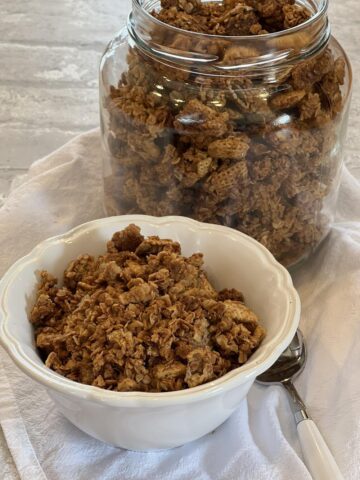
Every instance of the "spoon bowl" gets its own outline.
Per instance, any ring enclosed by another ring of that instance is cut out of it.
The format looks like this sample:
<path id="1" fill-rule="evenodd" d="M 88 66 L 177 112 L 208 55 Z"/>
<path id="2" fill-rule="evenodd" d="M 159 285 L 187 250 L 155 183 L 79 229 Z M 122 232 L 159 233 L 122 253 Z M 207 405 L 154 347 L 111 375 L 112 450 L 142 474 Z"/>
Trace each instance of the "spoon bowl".
<path id="1" fill-rule="evenodd" d="M 297 377 L 304 369 L 306 362 L 306 348 L 301 330 L 297 330 L 295 335 L 289 346 L 272 366 L 262 374 L 257 377 L 256 381 L 261 384 L 265 385 L 270 384 L 280 384 L 284 382 L 287 382 Z"/>
<path id="2" fill-rule="evenodd" d="M 296 423 L 305 462 L 314 480 L 343 480 L 342 475 L 330 451 L 316 425 L 309 417 L 305 405 L 292 382 L 304 369 L 306 362 L 307 353 L 303 336 L 300 330 L 297 331 L 289 346 L 272 366 L 266 371 L 257 377 L 256 382 L 263 385 L 283 385 L 288 392 Z"/>

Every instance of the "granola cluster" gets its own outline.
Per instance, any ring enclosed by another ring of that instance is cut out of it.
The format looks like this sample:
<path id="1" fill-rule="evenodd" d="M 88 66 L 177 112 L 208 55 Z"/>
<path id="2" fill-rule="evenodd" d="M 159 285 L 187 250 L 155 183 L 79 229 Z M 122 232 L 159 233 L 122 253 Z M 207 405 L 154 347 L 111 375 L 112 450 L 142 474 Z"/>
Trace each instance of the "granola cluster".
<path id="1" fill-rule="evenodd" d="M 239 36 L 265 34 L 279 31 L 299 25 L 311 17 L 310 12 L 302 5 L 296 5 L 294 0 L 225 0 L 221 2 L 201 2 L 201 0 L 162 0 L 160 12 L 153 11 L 153 15 L 160 21 L 184 30 L 215 35 Z"/>
<path id="2" fill-rule="evenodd" d="M 36 344 L 49 368 L 74 381 L 116 391 L 134 391 L 157 392 L 178 390 L 196 386 L 215 379 L 244 363 L 260 344 L 265 333 L 256 316 L 245 304 L 242 294 L 233 288 L 217 292 L 209 281 L 203 269 L 203 256 L 200 252 L 187 257 L 182 256 L 179 243 L 154 236 L 143 238 L 138 227 L 132 224 L 122 231 L 115 233 L 107 246 L 107 253 L 96 258 L 89 255 L 81 255 L 65 269 L 62 287 L 46 270 L 42 272 L 36 301 L 30 315 L 30 321 L 34 325 Z"/>
<path id="3" fill-rule="evenodd" d="M 293 264 L 309 252 L 325 235 L 329 228 L 329 217 L 325 207 L 334 189 L 333 182 L 337 177 L 338 159 L 336 152 L 337 126 L 343 106 L 341 87 L 344 83 L 345 61 L 326 48 L 308 60 L 296 63 L 278 71 L 265 81 L 243 71 L 214 75 L 173 67 L 142 53 L 136 46 L 129 49 L 126 70 L 117 84 L 111 87 L 105 102 L 108 118 L 104 125 L 111 169 L 105 176 L 105 190 L 109 214 L 143 213 L 157 216 L 179 214 L 207 222 L 227 225 L 248 234 L 262 243 L 285 265 Z M 309 18 L 309 12 L 292 0 L 225 0 L 221 3 L 203 3 L 198 0 L 162 0 L 162 10 L 152 13 L 157 19 L 182 29 L 172 37 L 172 47 L 186 49 L 186 38 L 180 36 L 182 30 L 225 35 L 254 35 L 277 31 L 295 26 Z M 230 65 L 257 54 L 245 47 L 223 43 L 225 36 L 222 40 L 202 43 L 196 38 L 197 46 L 204 54 L 216 54 L 220 65 Z"/>

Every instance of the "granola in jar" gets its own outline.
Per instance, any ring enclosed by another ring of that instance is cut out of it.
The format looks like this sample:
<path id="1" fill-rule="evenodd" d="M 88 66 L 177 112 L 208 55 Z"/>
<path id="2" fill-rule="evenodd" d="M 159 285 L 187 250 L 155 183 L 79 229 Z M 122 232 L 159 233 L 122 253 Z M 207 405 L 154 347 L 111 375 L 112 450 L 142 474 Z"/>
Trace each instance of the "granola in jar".
<path id="1" fill-rule="evenodd" d="M 345 134 L 350 86 L 350 69 L 346 56 L 337 42 L 330 35 L 326 14 L 326 0 L 318 0 L 317 7 L 289 0 L 228 0 L 204 3 L 198 0 L 163 0 L 158 7 L 136 0 L 126 35 L 110 46 L 103 59 L 101 70 L 102 131 L 106 153 L 104 179 L 106 204 L 109 214 L 140 213 L 155 215 L 184 215 L 204 222 L 223 224 L 239 230 L 259 240 L 285 265 L 291 265 L 310 254 L 328 232 L 334 212 L 340 173 L 342 149 Z"/>

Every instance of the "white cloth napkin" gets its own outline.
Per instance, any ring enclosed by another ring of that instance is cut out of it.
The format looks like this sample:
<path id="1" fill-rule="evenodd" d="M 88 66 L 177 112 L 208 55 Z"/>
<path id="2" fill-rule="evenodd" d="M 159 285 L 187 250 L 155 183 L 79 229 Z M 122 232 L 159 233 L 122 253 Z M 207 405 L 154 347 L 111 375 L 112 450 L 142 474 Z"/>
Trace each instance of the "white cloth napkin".
<path id="1" fill-rule="evenodd" d="M 5 352 L 0 348 L 0 422 L 8 448 L 1 456 L 12 455 L 15 468 L 11 471 L 9 459 L 0 466 L 0 478 L 28 480 L 116 480 L 168 479 L 173 480 L 310 480 L 310 475 L 303 463 L 295 426 L 285 392 L 279 387 L 262 387 L 255 385 L 234 415 L 214 432 L 195 442 L 173 450 L 157 453 L 136 453 L 114 448 L 91 438 L 68 422 L 56 409 L 43 388 L 22 374 L 13 364 Z M 360 476 L 360 184 L 345 168 L 340 195 L 338 220 L 332 232 L 314 257 L 294 272 L 294 279 L 301 296 L 303 309 L 301 324 L 308 346 L 309 358 L 305 371 L 296 383 L 301 394 L 334 455 L 346 480 L 357 480 Z M 0 274 L 41 240 L 65 231 L 78 224 L 104 215 L 102 207 L 101 156 L 99 134 L 97 130 L 79 137 L 48 157 L 33 164 L 27 176 L 18 181 L 0 212 Z"/>

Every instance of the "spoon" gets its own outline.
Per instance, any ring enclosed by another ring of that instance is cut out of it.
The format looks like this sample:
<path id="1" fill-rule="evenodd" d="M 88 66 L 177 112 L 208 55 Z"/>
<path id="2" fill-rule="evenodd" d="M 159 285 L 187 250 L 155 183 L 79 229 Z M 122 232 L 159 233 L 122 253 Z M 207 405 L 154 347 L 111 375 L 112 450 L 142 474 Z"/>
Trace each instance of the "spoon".
<path id="1" fill-rule="evenodd" d="M 314 480 L 344 480 L 342 475 L 330 451 L 316 425 L 310 418 L 303 402 L 293 384 L 292 380 L 302 372 L 305 366 L 306 358 L 306 349 L 302 333 L 298 329 L 295 335 L 289 346 L 272 366 L 266 371 L 257 377 L 256 381 L 261 384 L 265 385 L 280 384 L 285 387 L 289 395 L 292 409 L 295 419 L 304 459 L 307 466 Z"/>

